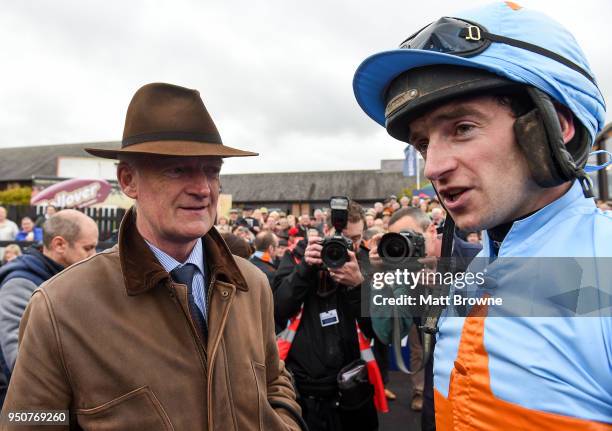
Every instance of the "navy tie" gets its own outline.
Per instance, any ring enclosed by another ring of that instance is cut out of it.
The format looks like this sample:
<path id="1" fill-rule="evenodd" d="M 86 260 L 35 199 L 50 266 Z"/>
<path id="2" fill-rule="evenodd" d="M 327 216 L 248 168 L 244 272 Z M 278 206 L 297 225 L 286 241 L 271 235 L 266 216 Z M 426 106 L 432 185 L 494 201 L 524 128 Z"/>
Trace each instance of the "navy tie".
<path id="1" fill-rule="evenodd" d="M 178 283 L 187 285 L 188 301 L 192 319 L 206 340 L 207 332 L 207 325 L 202 312 L 195 302 L 192 290 L 193 277 L 197 268 L 194 264 L 189 263 L 180 267 L 176 267 L 170 274 L 173 280 Z"/>

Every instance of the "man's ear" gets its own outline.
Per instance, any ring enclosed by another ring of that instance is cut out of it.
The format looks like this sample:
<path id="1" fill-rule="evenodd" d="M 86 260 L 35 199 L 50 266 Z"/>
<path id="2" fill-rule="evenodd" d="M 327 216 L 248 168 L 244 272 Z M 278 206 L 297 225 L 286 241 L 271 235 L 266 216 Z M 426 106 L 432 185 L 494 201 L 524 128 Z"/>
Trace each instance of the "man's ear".
<path id="1" fill-rule="evenodd" d="M 574 118 L 572 112 L 566 106 L 559 104 L 555 103 L 557 115 L 560 125 L 564 143 L 567 144 L 574 136 L 576 132 L 574 122 Z"/>
<path id="2" fill-rule="evenodd" d="M 57 236 L 53 237 L 50 244 L 50 248 L 54 253 L 59 254 L 63 254 L 68 246 L 68 242 L 61 236 Z"/>
<path id="3" fill-rule="evenodd" d="M 118 164 L 117 169 L 117 179 L 120 186 L 123 192 L 129 197 L 136 200 L 137 196 L 136 175 L 133 167 L 127 163 L 122 161 Z"/>

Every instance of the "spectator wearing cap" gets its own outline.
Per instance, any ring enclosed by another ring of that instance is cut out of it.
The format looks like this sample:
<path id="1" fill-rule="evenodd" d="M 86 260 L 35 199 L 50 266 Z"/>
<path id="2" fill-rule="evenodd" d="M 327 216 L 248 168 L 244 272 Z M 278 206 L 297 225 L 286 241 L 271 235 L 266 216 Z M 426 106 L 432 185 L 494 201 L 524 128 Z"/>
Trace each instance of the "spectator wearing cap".
<path id="1" fill-rule="evenodd" d="M 31 218 L 26 216 L 22 218 L 21 223 L 21 230 L 17 234 L 15 238 L 16 241 L 27 241 L 38 242 L 42 241 L 43 237 L 43 232 L 42 228 L 36 227 L 34 223 Z"/>
<path id="2" fill-rule="evenodd" d="M 239 213 L 238 209 L 234 208 L 231 208 L 229 212 L 229 216 L 228 225 L 232 227 L 237 224 L 237 221 L 239 217 Z"/>
<path id="3" fill-rule="evenodd" d="M 288 242 L 286 238 L 280 238 L 279 236 L 278 241 L 278 246 L 276 250 L 276 258 L 274 262 L 275 267 L 277 268 L 280 261 L 284 255 L 288 248 Z"/>
<path id="4" fill-rule="evenodd" d="M 254 217 L 253 213 L 253 209 L 250 207 L 244 207 L 242 217 L 237 220 L 237 225 L 246 227 L 255 234 L 260 231 L 260 224 L 258 220 Z"/>

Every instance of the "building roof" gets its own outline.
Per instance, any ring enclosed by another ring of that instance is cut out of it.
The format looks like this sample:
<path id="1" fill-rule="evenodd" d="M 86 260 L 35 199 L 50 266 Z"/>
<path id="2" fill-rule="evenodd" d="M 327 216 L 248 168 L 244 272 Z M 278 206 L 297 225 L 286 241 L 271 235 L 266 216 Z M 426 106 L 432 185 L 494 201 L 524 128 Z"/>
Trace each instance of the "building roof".
<path id="1" fill-rule="evenodd" d="M 355 170 L 351 171 L 336 171 L 281 173 L 239 174 L 221 175 L 221 181 L 223 193 L 231 194 L 233 202 L 263 202 L 328 201 L 331 196 L 338 195 L 346 195 L 357 201 L 369 201 L 383 199 L 393 193 L 398 193 L 405 187 L 410 186 L 410 180 L 404 178 L 401 172 L 382 172 L 378 170 Z"/>
<path id="2" fill-rule="evenodd" d="M 363 170 L 308 172 L 241 174 L 221 175 L 223 193 L 231 194 L 233 202 L 265 202 L 328 201 L 332 195 L 346 195 L 356 200 L 370 201 L 382 199 L 393 193 L 398 193 L 411 182 L 400 173 L 391 171 L 400 167 L 393 165 L 392 161 L 384 161 L 382 170 Z M 93 157 L 84 151 L 85 147 L 108 148 L 120 148 L 120 143 L 115 141 L 75 144 L 68 144 L 28 147 L 0 148 L 0 181 L 17 181 L 29 180 L 33 177 L 57 177 L 57 157 Z"/>
<path id="3" fill-rule="evenodd" d="M 0 181 L 19 180 L 28 180 L 35 176 L 57 176 L 57 157 L 93 157 L 83 150 L 87 147 L 106 148 L 111 149 L 120 147 L 120 143 L 116 141 L 112 142 L 101 142 L 77 144 L 67 144 L 25 147 L 0 148 Z"/>

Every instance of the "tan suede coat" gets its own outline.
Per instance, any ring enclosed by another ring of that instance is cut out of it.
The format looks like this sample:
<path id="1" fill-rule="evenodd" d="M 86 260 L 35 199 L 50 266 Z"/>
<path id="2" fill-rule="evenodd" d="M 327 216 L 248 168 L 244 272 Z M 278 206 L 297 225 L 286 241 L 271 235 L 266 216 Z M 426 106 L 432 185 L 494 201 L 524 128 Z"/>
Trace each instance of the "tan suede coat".
<path id="1" fill-rule="evenodd" d="M 209 338 L 204 343 L 190 318 L 186 286 L 174 283 L 156 259 L 135 227 L 135 212 L 131 209 L 122 222 L 118 246 L 71 267 L 51 279 L 35 292 L 21 322 L 19 351 L 3 412 L 37 409 L 69 409 L 71 417 L 70 428 L 88 430 L 225 430 L 299 430 L 286 409 L 273 410 L 269 401 L 279 400 L 299 410 L 288 374 L 278 356 L 274 333 L 272 294 L 265 275 L 246 260 L 232 255 L 214 228 L 203 238 L 209 280 L 208 293 Z M 44 430 L 67 429 L 45 426 Z M 13 429 L 3 424 L 0 429 Z"/>

